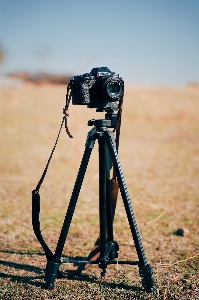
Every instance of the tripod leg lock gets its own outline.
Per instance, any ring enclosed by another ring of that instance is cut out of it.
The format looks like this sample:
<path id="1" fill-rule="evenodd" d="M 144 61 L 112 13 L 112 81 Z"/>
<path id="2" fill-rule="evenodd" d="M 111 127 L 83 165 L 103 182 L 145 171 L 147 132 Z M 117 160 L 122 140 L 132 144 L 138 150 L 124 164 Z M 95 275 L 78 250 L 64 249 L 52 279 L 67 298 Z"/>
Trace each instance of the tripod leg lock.
<path id="1" fill-rule="evenodd" d="M 61 263 L 55 263 L 51 261 L 48 261 L 47 263 L 45 276 L 46 286 L 47 289 L 51 289 L 54 288 L 54 282 L 55 280 L 58 276 L 59 271 L 59 267 Z"/>
<path id="2" fill-rule="evenodd" d="M 152 276 L 153 272 L 152 274 L 152 267 L 148 264 L 146 265 L 140 265 L 139 268 L 139 272 L 142 279 L 142 284 L 146 291 L 150 293 L 154 291 L 154 284 L 155 284 L 154 280 Z"/>
<path id="3" fill-rule="evenodd" d="M 89 132 L 87 136 L 86 145 L 87 148 L 89 148 L 93 149 L 94 147 L 95 142 L 96 138 L 96 128 L 94 128 L 96 127 L 92 128 Z"/>

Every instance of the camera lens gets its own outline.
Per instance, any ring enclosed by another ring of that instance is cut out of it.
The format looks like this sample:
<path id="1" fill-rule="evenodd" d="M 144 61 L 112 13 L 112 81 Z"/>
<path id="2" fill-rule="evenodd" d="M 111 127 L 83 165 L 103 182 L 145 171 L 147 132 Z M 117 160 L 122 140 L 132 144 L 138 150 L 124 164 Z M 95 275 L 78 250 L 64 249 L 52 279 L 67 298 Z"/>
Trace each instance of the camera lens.
<path id="1" fill-rule="evenodd" d="M 120 82 L 118 81 L 111 81 L 113 82 L 109 82 L 106 87 L 108 95 L 110 96 L 108 97 L 115 99 L 120 97 L 122 92 L 122 86 Z"/>

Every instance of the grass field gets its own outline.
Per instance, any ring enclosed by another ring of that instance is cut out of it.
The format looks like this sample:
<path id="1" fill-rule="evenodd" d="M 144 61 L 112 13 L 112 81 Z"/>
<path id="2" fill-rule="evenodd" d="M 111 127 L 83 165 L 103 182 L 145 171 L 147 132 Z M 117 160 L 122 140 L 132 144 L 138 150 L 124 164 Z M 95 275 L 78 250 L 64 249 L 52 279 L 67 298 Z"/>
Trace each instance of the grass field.
<path id="1" fill-rule="evenodd" d="M 62 118 L 62 110 L 65 104 L 66 86 L 34 85 L 24 85 L 18 88 L 1 88 L 1 209 L 0 225 L 1 231 L 0 242 L 0 299 L 99 299 L 199 299 L 199 135 L 199 88 L 189 86 L 182 88 L 154 87 L 125 87 L 125 93 L 119 155 L 123 171 L 141 236 L 147 260 L 153 267 L 156 289 L 152 295 L 143 291 L 137 266 L 108 266 L 106 277 L 100 278 L 100 269 L 96 266 L 92 266 L 73 279 L 57 279 L 53 290 L 43 290 L 46 259 L 32 229 L 31 220 L 31 193 L 41 176 L 55 141 Z M 88 130 L 87 121 L 93 118 L 100 118 L 105 115 L 83 106 L 70 106 L 69 128 L 74 137 L 70 139 L 63 130 L 45 180 L 40 190 L 41 200 L 41 228 L 45 239 L 54 252 L 81 159 Z M 86 257 L 92 248 L 99 233 L 98 208 L 98 153 L 96 144 L 92 154 L 81 191 L 63 255 L 74 257 Z M 122 201 L 119 194 L 114 225 L 115 240 L 120 244 L 119 259 L 137 260 L 135 249 Z M 176 232 L 180 228 L 184 230 L 184 236 L 178 236 Z"/>

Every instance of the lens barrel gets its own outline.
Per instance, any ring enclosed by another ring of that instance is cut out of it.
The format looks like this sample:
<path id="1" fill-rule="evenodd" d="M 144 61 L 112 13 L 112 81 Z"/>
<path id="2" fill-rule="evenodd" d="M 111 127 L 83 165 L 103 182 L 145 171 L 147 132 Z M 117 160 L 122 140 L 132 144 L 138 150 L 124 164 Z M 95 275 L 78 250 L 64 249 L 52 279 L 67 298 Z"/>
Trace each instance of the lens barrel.
<path id="1" fill-rule="evenodd" d="M 106 92 L 108 96 L 109 97 L 114 101 L 119 100 L 123 92 L 123 86 L 121 80 L 118 78 L 114 78 L 112 77 L 105 81 L 104 86 Z"/>

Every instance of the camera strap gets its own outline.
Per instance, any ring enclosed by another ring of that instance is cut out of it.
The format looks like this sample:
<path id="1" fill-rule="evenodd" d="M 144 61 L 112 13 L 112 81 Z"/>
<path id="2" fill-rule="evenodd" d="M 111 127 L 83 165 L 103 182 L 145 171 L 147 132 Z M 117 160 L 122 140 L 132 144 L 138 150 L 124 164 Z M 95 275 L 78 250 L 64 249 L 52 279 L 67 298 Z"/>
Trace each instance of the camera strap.
<path id="1" fill-rule="evenodd" d="M 36 187 L 32 192 L 32 223 L 34 232 L 44 251 L 46 256 L 47 260 L 51 260 L 53 256 L 52 252 L 44 240 L 40 229 L 40 221 L 39 217 L 40 213 L 40 198 L 39 191 L 42 184 L 46 175 L 47 171 L 58 142 L 63 125 L 64 124 L 65 124 L 65 128 L 68 135 L 71 139 L 73 137 L 70 133 L 67 123 L 67 119 L 69 116 L 69 109 L 68 111 L 70 101 L 71 99 L 70 89 L 70 85 L 68 85 L 66 99 L 66 105 L 64 109 L 63 110 L 64 116 L 62 120 L 60 128 L 53 148 L 42 175 Z"/>
<path id="2" fill-rule="evenodd" d="M 114 131 L 116 132 L 116 138 L 115 136 L 116 145 L 116 149 L 118 153 L 119 145 L 120 132 L 121 124 L 122 115 L 123 103 L 123 96 L 119 103 L 119 107 L 117 116 L 118 120 L 117 126 L 116 127 Z M 115 181 L 116 179 L 116 174 L 114 168 L 113 169 L 113 176 L 112 180 Z"/>
<path id="3" fill-rule="evenodd" d="M 70 138 L 74 138 L 73 137 L 70 132 L 68 126 L 67 121 L 67 117 L 69 117 L 69 107 L 71 99 L 71 83 L 69 83 L 67 87 L 66 100 L 66 104 L 64 110 L 63 108 L 63 112 L 65 119 L 65 128 L 67 133 Z"/>
<path id="4" fill-rule="evenodd" d="M 109 181 L 109 194 L 111 206 L 112 212 L 112 221 L 113 223 L 115 212 L 116 206 L 118 194 L 119 187 L 118 180 L 117 180 L 115 168 L 113 166 L 113 173 L 112 177 Z M 116 149 L 118 154 L 119 145 L 119 141 L 121 124 L 123 100 L 123 98 L 122 98 L 119 103 L 118 117 L 118 121 L 117 126 L 114 131 L 116 132 L 115 140 L 116 144 Z"/>
<path id="5" fill-rule="evenodd" d="M 56 140 L 45 168 L 41 177 L 35 189 L 35 190 L 32 191 L 32 224 L 34 232 L 44 251 L 46 256 L 47 260 L 51 260 L 53 256 L 53 254 L 43 238 L 40 228 L 40 217 L 39 219 L 40 211 L 40 197 L 39 190 L 43 182 L 45 177 L 51 160 L 54 152 L 57 145 L 58 141 L 63 125 L 65 121 L 66 116 L 64 116 L 62 121 L 61 124 Z"/>

